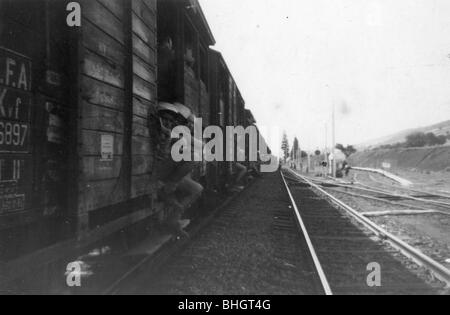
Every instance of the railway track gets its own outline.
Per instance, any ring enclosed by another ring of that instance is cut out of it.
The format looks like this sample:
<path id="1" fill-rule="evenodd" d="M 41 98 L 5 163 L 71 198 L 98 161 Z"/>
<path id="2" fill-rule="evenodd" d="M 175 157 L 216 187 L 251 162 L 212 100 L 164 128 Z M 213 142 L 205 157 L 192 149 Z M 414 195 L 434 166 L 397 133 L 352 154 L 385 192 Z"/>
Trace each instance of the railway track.
<path id="1" fill-rule="evenodd" d="M 319 185 L 323 182 L 313 181 L 290 170 L 285 170 L 287 186 L 293 196 L 293 203 L 298 201 L 301 205 L 301 212 L 306 228 L 312 235 L 313 242 L 324 270 L 330 279 L 337 278 L 336 280 L 330 280 L 330 285 L 333 289 L 333 281 L 337 284 L 334 290 L 338 293 L 345 293 L 339 282 L 339 277 L 334 275 L 333 268 L 328 266 L 332 260 L 342 261 L 342 270 L 351 275 L 356 265 L 357 271 L 365 270 L 363 265 L 371 261 L 379 263 L 388 273 L 387 287 L 371 292 L 382 293 L 389 291 L 393 293 L 414 293 L 415 284 L 408 282 L 416 280 L 410 278 L 408 281 L 395 278 L 406 272 L 405 268 L 395 263 L 393 257 L 400 253 L 431 272 L 438 278 L 448 285 L 450 280 L 450 271 L 432 259 L 383 229 L 331 194 Z M 321 198 L 325 198 L 341 210 L 334 208 Z M 348 216 L 359 225 L 359 228 L 353 224 L 349 224 L 350 220 Z M 354 279 L 359 285 L 362 281 L 361 276 Z M 336 250 L 329 249 L 330 244 L 336 245 Z M 373 241 L 367 243 L 370 237 L 376 237 Z M 333 243 L 333 237 L 340 241 Z M 317 230 L 319 228 L 325 228 L 325 231 Z M 386 265 L 383 261 L 385 258 L 388 262 Z M 367 292 L 367 288 L 363 288 L 363 292 Z M 420 291 L 421 284 L 416 288 Z M 385 248 L 388 241 L 389 247 Z"/>
<path id="2" fill-rule="evenodd" d="M 364 188 L 356 186 L 350 183 L 340 183 L 333 180 L 326 180 L 315 178 L 309 177 L 304 175 L 301 177 L 310 182 L 322 187 L 323 189 L 330 190 L 356 197 L 361 198 L 367 199 L 374 200 L 385 203 L 393 204 L 406 207 L 411 207 L 410 205 L 396 202 L 387 198 L 379 198 L 379 192 L 372 190 L 368 190 Z M 358 193 L 353 193 L 348 191 L 351 190 L 355 190 L 359 191 L 362 190 L 370 192 L 376 195 L 369 195 Z M 300 179 L 291 176 L 285 175 L 285 179 L 286 178 L 290 180 L 297 181 Z M 418 209 L 423 209 L 425 208 L 419 207 L 415 207 Z"/>
<path id="3" fill-rule="evenodd" d="M 113 294 L 164 294 L 187 295 L 210 294 L 242 295 L 281 294 L 324 294 L 319 278 L 305 240 L 298 230 L 296 217 L 278 174 L 267 174 L 264 178 L 255 182 L 251 188 L 243 192 L 239 197 L 214 217 L 183 246 L 170 251 L 155 263 L 141 264 L 138 271 L 131 274 L 109 291 Z"/>
<path id="4" fill-rule="evenodd" d="M 425 204 L 411 200 L 397 197 L 389 195 L 375 191 L 365 191 L 362 193 L 350 192 L 353 190 L 359 190 L 358 188 L 350 187 L 334 187 L 334 185 L 322 185 L 324 189 L 331 192 L 336 193 L 347 195 L 356 198 L 360 198 L 368 200 L 391 207 L 398 207 L 403 208 L 406 210 L 411 210 L 410 212 L 419 214 L 422 213 L 435 213 L 445 215 L 450 215 L 450 211 L 445 207 L 443 208 L 438 206 Z"/>
<path id="5" fill-rule="evenodd" d="M 413 197 L 427 199 L 441 199 L 439 200 L 450 202 L 450 195 L 439 192 L 435 192 L 423 190 L 408 188 L 397 185 L 390 185 L 386 183 L 376 179 L 373 175 L 369 175 L 369 178 L 373 185 L 364 184 L 359 178 L 360 172 L 355 175 L 355 183 L 362 187 L 373 189 L 377 189 L 381 190 L 386 191 L 386 189 L 400 193 L 406 194 Z"/>
<path id="6" fill-rule="evenodd" d="M 393 182 L 390 184 L 380 179 L 376 179 L 376 175 L 371 174 L 367 174 L 356 172 L 354 175 L 354 181 L 355 185 L 365 188 L 374 190 L 378 190 L 382 192 L 387 192 L 392 194 L 403 195 L 420 199 L 425 199 L 436 200 L 440 201 L 444 204 L 450 204 L 450 195 L 442 192 L 436 191 L 432 191 L 421 189 L 416 189 L 409 187 L 405 187 Z"/>
<path id="7" fill-rule="evenodd" d="M 366 189 L 366 191 L 377 194 L 387 196 L 384 198 L 395 200 L 410 200 L 420 202 L 418 203 L 428 204 L 448 209 L 450 209 L 450 197 L 445 196 L 426 192 L 422 191 L 403 188 L 396 187 L 393 189 L 404 191 L 399 193 L 385 190 L 378 187 L 367 185 L 356 181 L 356 185 L 362 188 Z"/>
<path id="8" fill-rule="evenodd" d="M 445 212 L 450 213 L 450 197 L 417 190 L 413 190 L 401 188 L 410 192 L 414 192 L 414 194 L 398 193 L 381 189 L 378 187 L 371 186 L 358 182 L 351 184 L 341 183 L 334 181 L 328 181 L 302 176 L 306 179 L 314 183 L 327 189 L 331 189 L 354 196 L 362 198 L 376 200 L 382 202 L 389 203 L 420 210 L 429 210 L 431 206 L 438 212 Z M 358 193 L 349 193 L 349 191 L 358 191 Z"/>
<path id="9" fill-rule="evenodd" d="M 113 294 L 306 294 L 432 294 L 438 293 L 412 273 L 394 256 L 399 255 L 398 251 L 384 242 L 383 237 L 377 236 L 370 227 L 364 226 L 333 206 L 315 191 L 313 185 L 290 174 L 284 177 L 284 171 L 281 176 L 276 174 L 270 175 L 258 182 L 229 206 L 214 217 L 184 245 L 162 253 L 140 266 L 109 291 Z M 372 268 L 380 267 L 381 286 L 377 286 L 376 278 L 371 278 Z"/>

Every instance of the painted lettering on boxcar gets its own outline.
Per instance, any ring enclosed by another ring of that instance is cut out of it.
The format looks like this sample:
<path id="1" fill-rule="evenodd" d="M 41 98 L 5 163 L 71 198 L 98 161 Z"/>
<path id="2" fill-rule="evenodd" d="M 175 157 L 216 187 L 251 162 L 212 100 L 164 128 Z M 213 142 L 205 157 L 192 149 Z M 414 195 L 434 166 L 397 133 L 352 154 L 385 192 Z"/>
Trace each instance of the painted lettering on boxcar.
<path id="1" fill-rule="evenodd" d="M 0 215 L 24 210 L 26 198 L 32 188 L 29 177 L 31 164 L 29 159 L 30 147 L 30 143 L 29 139 L 31 130 L 31 106 L 32 102 L 31 87 L 31 62 L 28 58 L 4 48 L 0 48 Z"/>
<path id="2" fill-rule="evenodd" d="M 31 64 L 30 60 L 25 57 L 15 53 L 7 49 L 0 48 L 0 85 L 17 89 L 30 92 L 31 88 Z"/>

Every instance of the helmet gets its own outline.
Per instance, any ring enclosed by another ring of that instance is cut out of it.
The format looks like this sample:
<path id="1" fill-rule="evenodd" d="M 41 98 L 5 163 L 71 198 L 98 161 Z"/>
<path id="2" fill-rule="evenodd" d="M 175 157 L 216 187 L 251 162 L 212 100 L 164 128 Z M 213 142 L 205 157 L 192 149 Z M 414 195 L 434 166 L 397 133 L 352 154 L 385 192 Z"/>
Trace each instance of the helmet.
<path id="1" fill-rule="evenodd" d="M 180 103 L 175 103 L 174 106 L 176 106 L 177 109 L 179 114 L 185 118 L 187 121 L 189 118 L 192 114 L 192 110 L 187 106 Z"/>
<path id="2" fill-rule="evenodd" d="M 165 111 L 171 112 L 175 114 L 180 114 L 180 113 L 177 107 L 173 104 L 164 102 L 160 102 L 158 105 L 158 112 Z"/>

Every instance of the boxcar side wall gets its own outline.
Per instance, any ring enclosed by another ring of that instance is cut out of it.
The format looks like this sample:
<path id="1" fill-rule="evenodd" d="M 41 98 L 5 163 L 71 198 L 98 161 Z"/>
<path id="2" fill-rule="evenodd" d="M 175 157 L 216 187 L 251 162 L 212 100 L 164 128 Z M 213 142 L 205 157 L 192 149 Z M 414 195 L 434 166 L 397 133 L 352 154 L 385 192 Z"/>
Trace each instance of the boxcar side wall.
<path id="1" fill-rule="evenodd" d="M 66 1 L 21 1 L 1 0 L 0 6 L 0 182 L 0 261 L 7 261 L 55 243 L 71 236 L 73 231 L 73 216 L 68 207 L 69 177 L 73 170 L 68 158 L 72 143 L 69 127 L 73 111 L 70 100 L 70 77 L 72 72 L 70 58 L 71 33 L 65 22 L 65 9 Z"/>
<path id="2" fill-rule="evenodd" d="M 156 107 L 157 93 L 157 60 L 156 56 L 157 42 L 157 29 L 156 0 L 132 0 L 133 12 L 132 16 L 133 34 L 132 40 L 133 54 L 133 91 L 132 132 L 132 168 L 131 197 L 136 198 L 148 195 L 152 189 L 152 180 L 151 176 L 153 163 L 153 155 L 150 136 L 149 125 L 149 114 L 154 112 Z"/>
<path id="3" fill-rule="evenodd" d="M 123 160 L 125 145 L 124 139 L 125 133 L 125 115 L 127 103 L 125 92 L 125 69 L 126 65 L 125 32 L 125 12 L 124 3 L 119 0 L 106 1 L 88 0 L 81 3 L 83 20 L 83 26 L 81 35 L 82 49 L 80 57 L 81 105 L 82 109 L 79 122 L 81 126 L 80 149 L 81 170 L 79 184 L 79 201 L 78 205 L 79 223 L 79 232 L 86 232 L 89 228 L 89 213 L 97 209 L 102 208 L 125 201 L 127 197 L 127 191 Z"/>
<path id="4" fill-rule="evenodd" d="M 84 55 L 80 58 L 81 78 L 81 112 L 80 123 L 82 127 L 80 140 L 82 168 L 79 185 L 79 231 L 83 233 L 130 214 L 136 208 L 123 206 L 140 197 L 147 199 L 141 204 L 151 208 L 151 202 L 147 198 L 151 193 L 151 179 L 152 155 L 150 133 L 148 129 L 148 115 L 155 108 L 156 90 L 156 3 L 152 0 L 86 0 L 81 3 L 83 12 L 83 29 L 81 37 Z"/>
<path id="5" fill-rule="evenodd" d="M 0 280 L 8 279 L 27 270 L 29 264 L 44 264 L 50 261 L 146 218 L 152 214 L 152 171 L 153 156 L 148 121 L 148 114 L 155 110 L 156 94 L 156 0 L 80 0 L 82 11 L 82 28 L 69 28 L 66 23 L 66 6 L 69 1 L 17 0 L 0 0 L 0 7 L 0 272 Z"/>
<path id="6" fill-rule="evenodd" d="M 221 54 L 208 48 L 215 43 L 202 13 L 185 5 L 188 0 L 80 0 L 82 19 L 80 28 L 71 28 L 66 23 L 68 0 L 0 0 L 0 284 L 10 280 L 20 273 L 28 272 L 31 265 L 43 265 L 73 254 L 82 248 L 154 215 L 160 205 L 155 205 L 156 194 L 154 174 L 155 145 L 149 119 L 156 111 L 158 99 L 158 37 L 169 31 L 174 40 L 176 76 L 173 99 L 191 106 L 197 116 L 202 117 L 204 125 L 237 126 L 244 122 L 245 103 Z M 205 180 L 204 186 L 222 192 L 233 179 L 233 162 L 215 162 L 207 165 L 203 163 L 194 176 L 196 180 Z"/>

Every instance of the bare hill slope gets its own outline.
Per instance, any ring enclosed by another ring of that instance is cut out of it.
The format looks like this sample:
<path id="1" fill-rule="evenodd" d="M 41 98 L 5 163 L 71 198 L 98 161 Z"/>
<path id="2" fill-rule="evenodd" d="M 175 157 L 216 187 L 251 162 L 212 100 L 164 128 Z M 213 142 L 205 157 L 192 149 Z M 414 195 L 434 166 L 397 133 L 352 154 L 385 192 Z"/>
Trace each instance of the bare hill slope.
<path id="1" fill-rule="evenodd" d="M 350 158 L 350 163 L 355 166 L 378 168 L 382 168 L 388 166 L 393 170 L 433 171 L 435 172 L 450 171 L 450 146 L 443 146 L 445 147 L 421 148 L 407 148 L 383 150 L 371 150 L 357 153 Z"/>
<path id="2" fill-rule="evenodd" d="M 394 144 L 405 141 L 407 136 L 413 133 L 420 132 L 428 133 L 431 132 L 438 136 L 441 135 L 450 135 L 450 120 L 443 122 L 429 126 L 412 129 L 404 130 L 397 133 L 376 139 L 368 141 L 364 143 L 357 145 L 357 148 L 361 149 L 375 147 L 383 145 Z"/>

